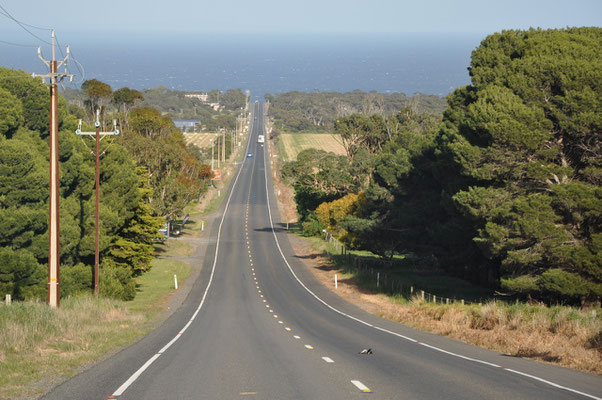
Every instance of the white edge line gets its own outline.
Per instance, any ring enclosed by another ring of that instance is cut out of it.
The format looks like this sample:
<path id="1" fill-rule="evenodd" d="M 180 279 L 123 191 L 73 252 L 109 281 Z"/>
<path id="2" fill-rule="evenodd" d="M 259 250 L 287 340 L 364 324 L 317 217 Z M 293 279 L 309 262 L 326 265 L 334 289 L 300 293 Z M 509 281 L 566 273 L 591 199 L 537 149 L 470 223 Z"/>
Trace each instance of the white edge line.
<path id="1" fill-rule="evenodd" d="M 210 277 L 198 307 L 188 322 L 183 329 L 179 331 L 177 335 L 168 342 L 159 352 L 155 354 L 141 367 L 124 382 L 111 396 L 120 396 L 131 384 L 135 382 L 140 375 L 163 353 L 174 343 L 177 341 L 194 320 L 203 306 L 212 283 L 216 267 L 219 250 L 219 246 L 221 235 L 221 231 L 223 223 L 227 214 L 232 197 L 239 178 L 247 159 L 245 156 L 239 169 L 227 200 L 225 208 L 218 229 L 215 254 Z M 247 154 L 252 141 L 249 134 L 246 150 Z"/>
<path id="2" fill-rule="evenodd" d="M 339 310 L 327 303 L 319 297 L 304 284 L 298 277 L 293 270 L 283 252 L 276 234 L 274 227 L 270 204 L 270 197 L 268 185 L 267 166 L 265 159 L 267 152 L 264 152 L 264 172 L 267 203 L 267 207 L 271 230 L 280 254 L 288 269 L 295 279 L 308 293 L 325 306 L 335 312 L 359 323 L 372 328 L 404 339 L 452 356 L 498 368 L 502 370 L 514 373 L 547 384 L 551 386 L 581 395 L 596 400 L 602 400 L 602 398 L 567 387 L 555 383 L 536 376 L 511 369 L 505 368 L 496 364 L 450 352 L 434 346 L 426 344 L 410 337 L 373 325 L 367 322 L 343 312 Z M 351 381 L 361 383 L 359 381 Z"/>

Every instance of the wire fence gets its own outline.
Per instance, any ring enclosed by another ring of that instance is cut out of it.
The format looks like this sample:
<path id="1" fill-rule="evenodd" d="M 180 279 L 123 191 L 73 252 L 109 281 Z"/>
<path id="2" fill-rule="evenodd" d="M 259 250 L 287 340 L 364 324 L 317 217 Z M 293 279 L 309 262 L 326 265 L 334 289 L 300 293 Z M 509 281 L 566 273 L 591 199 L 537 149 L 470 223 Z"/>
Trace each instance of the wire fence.
<path id="1" fill-rule="evenodd" d="M 345 245 L 340 242 L 337 238 L 327 231 L 323 231 L 325 240 L 335 249 L 333 255 L 339 255 L 346 258 L 346 266 L 352 269 L 355 273 L 356 279 L 362 283 L 367 288 L 380 293 L 391 295 L 398 295 L 408 299 L 416 298 L 422 301 L 438 304 L 475 304 L 482 305 L 482 302 L 468 301 L 462 298 L 450 297 L 446 297 L 425 291 L 424 288 L 417 287 L 413 282 L 408 282 L 391 272 L 382 271 L 385 269 L 391 269 L 393 265 L 393 261 L 383 259 L 369 258 L 358 256 L 349 252 Z"/>

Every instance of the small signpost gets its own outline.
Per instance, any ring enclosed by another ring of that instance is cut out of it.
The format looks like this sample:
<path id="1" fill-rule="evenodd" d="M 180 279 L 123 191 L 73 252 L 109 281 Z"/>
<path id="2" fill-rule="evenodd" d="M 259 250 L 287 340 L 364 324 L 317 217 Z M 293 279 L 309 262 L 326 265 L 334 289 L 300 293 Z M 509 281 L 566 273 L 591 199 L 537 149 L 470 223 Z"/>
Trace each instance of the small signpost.
<path id="1" fill-rule="evenodd" d="M 214 176 L 212 179 L 213 180 L 221 180 L 221 171 L 219 170 L 213 170 Z"/>

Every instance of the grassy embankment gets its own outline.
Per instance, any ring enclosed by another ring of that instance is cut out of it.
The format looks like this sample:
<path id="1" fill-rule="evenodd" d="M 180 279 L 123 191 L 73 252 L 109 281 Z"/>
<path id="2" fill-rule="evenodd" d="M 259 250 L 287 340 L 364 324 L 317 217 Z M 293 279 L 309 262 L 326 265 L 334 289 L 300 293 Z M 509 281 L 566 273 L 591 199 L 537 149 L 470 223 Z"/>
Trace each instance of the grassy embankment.
<path id="1" fill-rule="evenodd" d="M 320 281 L 330 286 L 332 272 L 338 272 L 340 284 L 351 286 L 351 290 L 361 293 L 358 305 L 385 318 L 438 334 L 453 337 L 468 343 L 491 349 L 508 355 L 544 361 L 596 374 L 602 374 L 602 312 L 601 308 L 583 309 L 565 306 L 548 306 L 518 302 L 508 303 L 493 299 L 490 292 L 457 278 L 446 276 L 439 271 L 413 267 L 410 263 L 399 263 L 395 272 L 385 268 L 380 269 L 381 274 L 389 274 L 392 279 L 414 286 L 415 291 L 424 290 L 438 295 L 439 299 L 447 296 L 474 300 L 472 304 L 456 302 L 445 304 L 423 301 L 417 294 L 409 295 L 406 289 L 400 293 L 387 287 L 376 288 L 375 275 L 378 270 L 368 271 L 355 269 L 348 263 L 348 258 L 339 254 L 338 249 L 318 238 L 311 238 L 314 250 L 329 255 L 330 271 L 324 271 Z M 377 258 L 367 252 L 351 252 L 363 258 Z"/>
<path id="2" fill-rule="evenodd" d="M 0 398 L 18 398 L 42 393 L 54 382 L 58 382 L 57 377 L 68 377 L 74 375 L 80 366 L 97 360 L 117 349 L 135 342 L 160 322 L 160 314 L 166 299 L 173 289 L 173 274 L 184 280 L 190 272 L 190 266 L 182 262 L 166 259 L 155 259 L 151 270 L 137 279 L 137 295 L 133 301 L 126 302 L 86 295 L 63 299 L 60 308 L 52 309 L 42 302 L 15 302 L 9 306 L 0 306 Z M 43 379 L 46 383 L 31 385 Z"/>

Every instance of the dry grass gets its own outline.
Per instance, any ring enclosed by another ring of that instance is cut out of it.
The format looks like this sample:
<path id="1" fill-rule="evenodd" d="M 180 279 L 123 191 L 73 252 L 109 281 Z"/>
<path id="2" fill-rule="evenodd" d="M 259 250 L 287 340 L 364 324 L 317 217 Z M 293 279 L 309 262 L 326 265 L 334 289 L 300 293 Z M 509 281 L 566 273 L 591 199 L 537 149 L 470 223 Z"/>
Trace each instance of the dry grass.
<path id="1" fill-rule="evenodd" d="M 338 135 L 328 134 L 297 133 L 293 134 L 283 133 L 280 137 L 284 154 L 281 154 L 285 160 L 295 160 L 298 153 L 305 149 L 312 148 L 319 149 L 335 153 L 335 154 L 344 155 L 346 154 L 345 150 Z"/>
<path id="2" fill-rule="evenodd" d="M 40 388 L 29 387 L 27 383 L 40 379 L 45 376 L 56 377 L 71 374 L 74 368 L 81 364 L 95 360 L 111 348 L 126 344 L 143 332 L 140 326 L 144 319 L 142 315 L 129 312 L 122 302 L 102 298 L 96 299 L 91 296 L 64 299 L 59 309 L 50 309 L 46 304 L 39 302 L 15 302 L 10 306 L 0 306 L 0 398 L 17 398 L 23 396 L 35 395 Z M 122 331 L 121 335 L 115 335 L 115 331 Z"/>
<path id="3" fill-rule="evenodd" d="M 76 373 L 81 366 L 90 364 L 137 340 L 153 328 L 160 320 L 166 299 L 173 290 L 173 277 L 176 273 L 182 283 L 190 271 L 190 266 L 180 261 L 165 259 L 155 259 L 151 270 L 137 279 L 138 293 L 133 301 L 126 302 L 84 295 L 63 299 L 59 309 L 51 309 L 43 302 L 13 302 L 11 306 L 0 305 L 0 399 L 34 398 Z"/>
<path id="4" fill-rule="evenodd" d="M 184 133 L 184 138 L 187 144 L 194 144 L 200 148 L 209 148 L 218 135 L 218 133 Z"/>
<path id="5" fill-rule="evenodd" d="M 509 355 L 534 359 L 602 375 L 602 319 L 596 310 L 580 310 L 569 307 L 559 307 L 532 306 L 525 304 L 510 305 L 498 302 L 490 302 L 482 306 L 438 305 L 426 303 L 415 299 L 407 304 L 398 306 L 384 313 L 384 317 L 439 334 L 456 338 L 468 343 L 496 350 Z"/>

